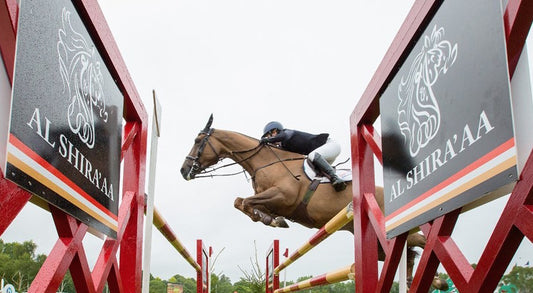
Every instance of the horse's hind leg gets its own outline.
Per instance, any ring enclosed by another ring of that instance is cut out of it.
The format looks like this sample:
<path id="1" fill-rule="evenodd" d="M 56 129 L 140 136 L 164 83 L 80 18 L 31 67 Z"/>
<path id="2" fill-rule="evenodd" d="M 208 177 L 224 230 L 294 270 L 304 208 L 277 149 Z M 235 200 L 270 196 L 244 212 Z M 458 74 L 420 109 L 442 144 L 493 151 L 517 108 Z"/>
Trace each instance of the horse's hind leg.
<path id="1" fill-rule="evenodd" d="M 256 206 L 252 207 L 244 204 L 244 198 L 237 197 L 234 203 L 235 208 L 236 208 L 251 218 L 255 222 L 260 221 L 264 224 L 268 226 L 277 227 L 287 228 L 288 225 L 283 217 L 279 216 L 272 215 L 270 211 L 269 211 L 263 206 Z"/>

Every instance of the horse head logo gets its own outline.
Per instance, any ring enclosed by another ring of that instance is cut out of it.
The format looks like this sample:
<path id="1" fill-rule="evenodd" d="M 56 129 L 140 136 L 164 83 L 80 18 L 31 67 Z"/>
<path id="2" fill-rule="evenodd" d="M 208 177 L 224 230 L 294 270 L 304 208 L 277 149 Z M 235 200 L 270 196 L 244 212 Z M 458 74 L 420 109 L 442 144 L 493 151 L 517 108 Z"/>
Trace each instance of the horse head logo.
<path id="1" fill-rule="evenodd" d="M 441 74 L 445 74 L 455 61 L 457 54 L 457 44 L 452 45 L 449 41 L 443 40 L 445 29 L 434 26 L 430 36 L 426 35 L 423 36 L 423 46 L 420 52 L 416 56 L 411 66 L 407 76 L 402 76 L 400 84 L 398 87 L 398 97 L 400 101 L 398 108 L 398 123 L 403 136 L 409 143 L 409 147 L 410 155 L 413 157 L 435 137 L 439 129 L 441 117 L 439 106 L 433 88 L 438 79 Z"/>
<path id="2" fill-rule="evenodd" d="M 106 109 L 103 87 L 103 77 L 97 52 L 94 46 L 87 42 L 83 35 L 75 31 L 71 24 L 70 13 L 66 8 L 63 8 L 62 15 L 62 28 L 58 30 L 59 39 L 57 46 L 57 50 L 59 58 L 59 71 L 63 81 L 64 91 L 68 91 L 68 110 L 67 115 L 70 128 L 73 133 L 78 135 L 81 140 L 91 149 L 95 146 L 95 113 L 106 123 L 108 118 L 108 113 Z"/>

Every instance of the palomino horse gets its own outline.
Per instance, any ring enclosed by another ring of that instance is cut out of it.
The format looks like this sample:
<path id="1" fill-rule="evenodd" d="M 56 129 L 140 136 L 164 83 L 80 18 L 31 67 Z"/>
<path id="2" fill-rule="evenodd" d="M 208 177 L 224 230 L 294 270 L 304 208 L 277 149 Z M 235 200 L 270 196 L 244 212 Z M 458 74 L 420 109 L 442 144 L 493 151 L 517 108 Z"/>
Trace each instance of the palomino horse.
<path id="1" fill-rule="evenodd" d="M 336 192 L 330 184 L 320 184 L 306 205 L 302 203 L 311 182 L 304 173 L 302 166 L 305 156 L 285 151 L 271 145 L 260 144 L 257 139 L 235 132 L 211 128 L 212 114 L 206 126 L 198 135 L 190 152 L 182 166 L 181 173 L 186 180 L 194 179 L 198 174 L 204 173 L 205 169 L 226 158 L 232 159 L 236 163 L 242 166 L 251 176 L 255 195 L 245 198 L 236 198 L 234 206 L 255 221 L 260 221 L 266 225 L 277 227 L 287 227 L 284 217 L 310 228 L 320 228 L 324 225 L 342 209 L 352 201 L 352 189 L 350 181 L 344 191 Z M 417 233 L 408 235 L 407 246 L 411 248 L 415 246 L 424 247 L 425 243 L 425 237 Z M 416 254 L 410 249 L 412 253 L 408 253 L 408 276 L 412 276 L 412 270 Z M 382 187 L 377 187 L 375 197 L 383 212 L 383 191 Z M 342 228 L 353 233 L 353 222 Z M 384 260 L 385 255 L 380 247 L 380 260 Z"/>

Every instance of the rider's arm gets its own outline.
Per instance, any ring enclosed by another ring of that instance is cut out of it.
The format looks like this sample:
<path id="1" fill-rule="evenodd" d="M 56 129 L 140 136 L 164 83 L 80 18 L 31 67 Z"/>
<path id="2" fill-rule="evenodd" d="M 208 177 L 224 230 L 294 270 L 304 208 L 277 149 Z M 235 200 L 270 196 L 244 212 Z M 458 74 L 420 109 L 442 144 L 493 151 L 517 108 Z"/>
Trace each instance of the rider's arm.
<path id="1" fill-rule="evenodd" d="M 272 143 L 284 141 L 287 137 L 287 131 L 285 130 L 283 130 L 275 136 L 273 137 L 266 138 L 261 139 L 261 142 L 265 142 Z"/>

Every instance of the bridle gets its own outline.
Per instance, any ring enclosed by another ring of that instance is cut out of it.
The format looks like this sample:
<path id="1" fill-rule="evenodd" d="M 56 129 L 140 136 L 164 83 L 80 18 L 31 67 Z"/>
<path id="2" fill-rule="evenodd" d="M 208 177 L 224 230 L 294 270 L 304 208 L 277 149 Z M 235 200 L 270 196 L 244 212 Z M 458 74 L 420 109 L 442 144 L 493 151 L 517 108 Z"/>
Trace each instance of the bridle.
<path id="1" fill-rule="evenodd" d="M 217 161 L 218 161 L 222 160 L 220 156 L 209 140 L 210 137 L 214 131 L 214 128 L 211 128 L 206 131 L 205 129 L 201 131 L 198 135 L 206 134 L 205 135 L 204 137 L 203 137 L 196 154 L 196 156 L 190 156 L 190 155 L 186 157 L 186 160 L 192 160 L 192 164 L 190 174 L 191 174 L 195 175 L 200 173 L 207 167 L 202 167 L 200 162 L 199 161 L 200 158 L 207 144 L 208 145 L 209 145 L 211 149 L 217 157 Z"/>
<path id="2" fill-rule="evenodd" d="M 234 160 L 234 162 L 213 168 L 208 171 L 204 170 L 208 167 L 203 167 L 199 161 L 207 145 L 208 145 L 216 156 L 218 162 L 223 161 L 224 157 L 220 156 L 209 140 L 215 129 L 211 128 L 205 132 L 205 129 L 201 131 L 198 135 L 205 135 L 201 141 L 195 156 L 187 156 L 185 160 L 191 160 L 192 162 L 191 170 L 189 174 L 194 176 L 194 178 L 217 177 L 238 175 L 238 174 L 242 173 L 246 174 L 245 170 L 233 173 L 223 174 L 208 174 L 223 168 L 242 163 L 252 158 L 256 155 L 266 146 L 272 151 L 271 146 L 266 144 L 261 144 L 261 143 L 254 147 L 249 149 L 231 152 L 232 156 L 236 154 L 252 153 L 239 160 Z M 301 160 L 305 159 L 305 156 L 286 159 L 280 159 L 276 154 L 277 160 L 253 170 L 253 174 L 250 174 L 253 179 L 255 173 L 259 170 L 278 163 L 282 163 L 284 166 L 297 181 L 299 176 L 295 176 L 287 167 L 284 163 L 285 161 Z M 200 176 L 195 176 L 199 174 L 204 174 Z"/>
<path id="3" fill-rule="evenodd" d="M 242 173 L 246 174 L 245 170 L 239 172 L 228 174 L 220 174 L 214 175 L 212 174 L 200 176 L 195 176 L 199 174 L 206 174 L 211 173 L 219 169 L 242 163 L 250 159 L 256 155 L 266 146 L 272 151 L 273 151 L 270 145 L 260 143 L 256 146 L 250 149 L 236 151 L 232 151 L 230 155 L 252 153 L 239 160 L 236 160 L 232 163 L 217 167 L 207 171 L 205 169 L 210 166 L 203 167 L 199 161 L 207 145 L 208 145 L 216 156 L 218 163 L 226 157 L 220 156 L 209 140 L 215 130 L 215 129 L 211 127 L 213 119 L 212 113 L 209 118 L 208 122 L 202 131 L 197 135 L 199 136 L 203 134 L 205 135 L 201 141 L 195 156 L 186 155 L 186 160 L 192 160 L 192 165 L 188 175 L 193 178 L 211 177 L 220 176 L 230 176 Z M 284 166 L 297 181 L 299 176 L 295 176 L 287 167 L 284 163 L 285 161 L 302 160 L 306 158 L 306 156 L 298 157 L 297 158 L 281 159 L 274 153 L 278 160 L 256 169 L 250 175 L 254 178 L 256 172 L 259 170 L 278 163 L 282 163 Z"/>

